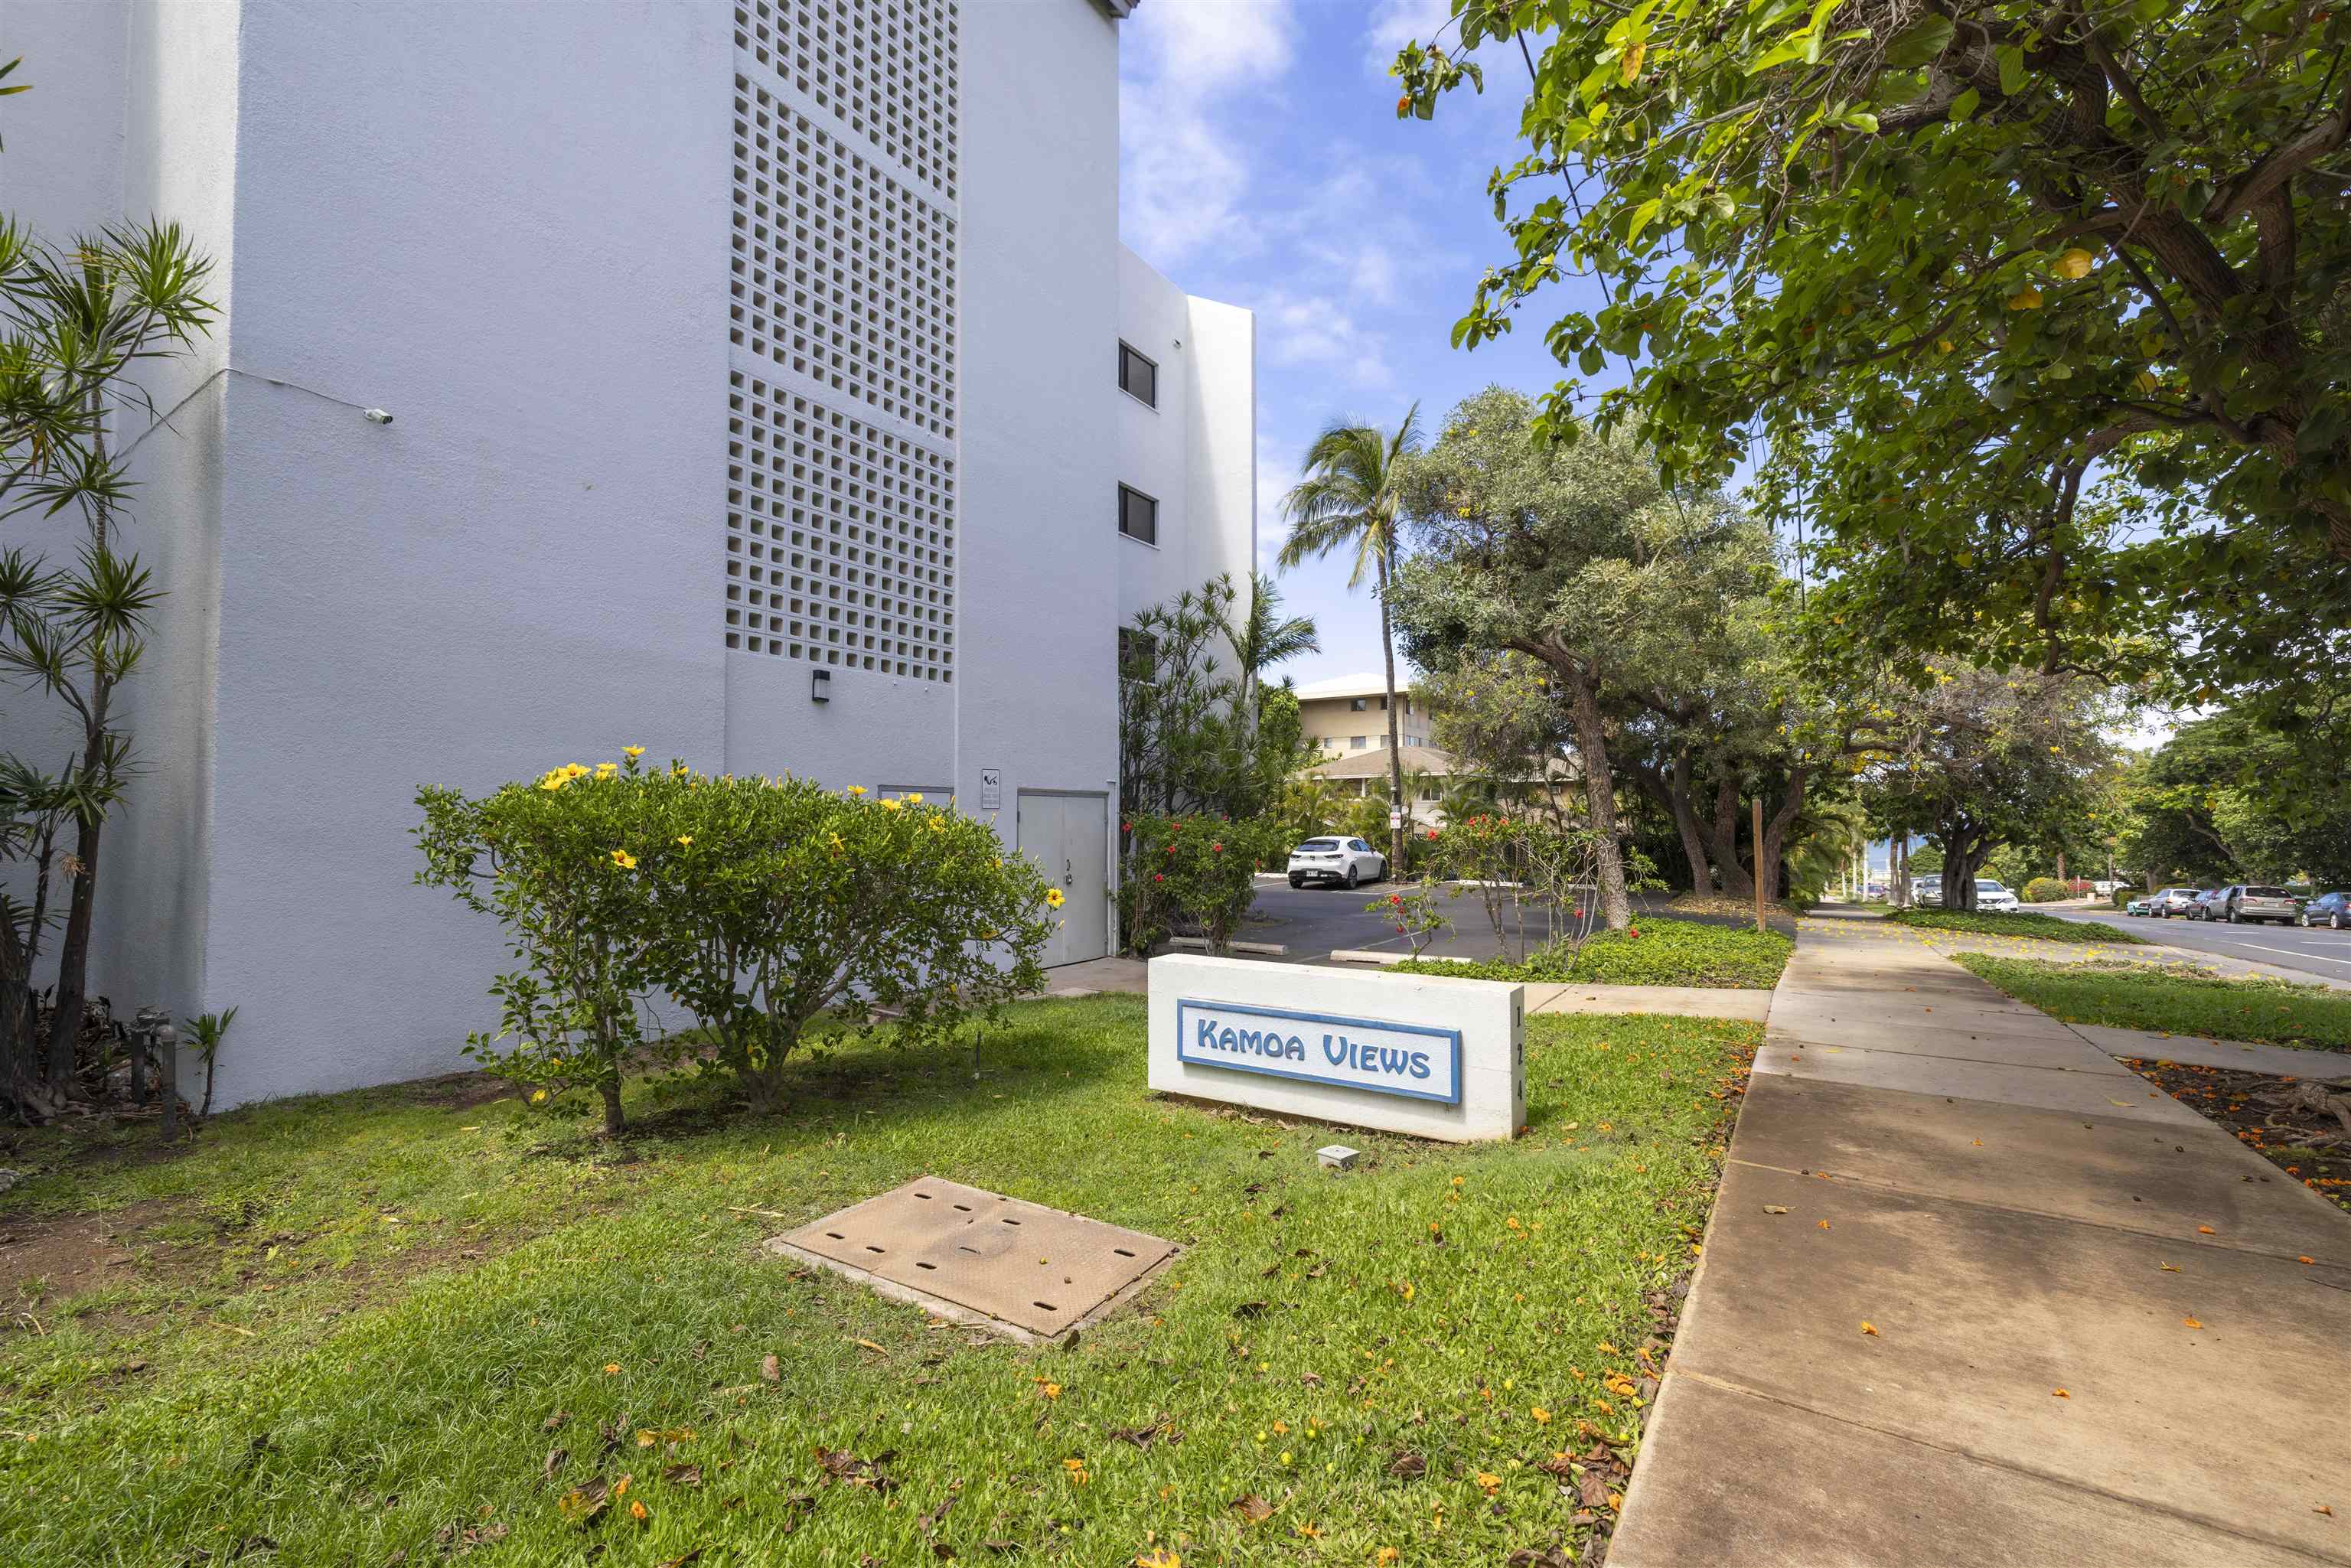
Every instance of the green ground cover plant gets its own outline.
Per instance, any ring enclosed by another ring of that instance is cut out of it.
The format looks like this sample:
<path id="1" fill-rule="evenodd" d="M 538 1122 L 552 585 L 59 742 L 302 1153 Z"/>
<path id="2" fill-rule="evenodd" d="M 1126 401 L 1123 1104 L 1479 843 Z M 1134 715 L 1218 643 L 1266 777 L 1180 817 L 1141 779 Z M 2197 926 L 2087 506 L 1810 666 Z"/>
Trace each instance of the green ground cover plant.
<path id="1" fill-rule="evenodd" d="M 1597 932 L 1574 949 L 1564 944 L 1536 952 L 1521 963 L 1416 958 L 1390 967 L 1391 972 L 1419 973 L 1504 980 L 1766 989 L 1776 984 L 1792 949 L 1792 941 L 1778 933 L 1655 917 L 1640 917 L 1623 933 Z"/>
<path id="2" fill-rule="evenodd" d="M 1583 1017 L 1528 1020 L 1529 1132 L 1513 1145 L 1456 1148 L 1358 1132 L 1359 1169 L 1322 1172 L 1311 1153 L 1332 1131 L 1153 1098 L 1141 1084 L 1141 998 L 1022 1003 L 985 1036 L 898 1049 L 855 1036 L 786 1064 L 784 1110 L 751 1118 L 726 1102 L 725 1080 L 630 1078 L 627 1138 L 607 1139 L 585 1098 L 549 1112 L 478 1076 L 258 1106 L 217 1116 L 187 1151 L 159 1160 L 138 1132 L 99 1127 L 22 1134 L 8 1161 L 34 1173 L 0 1207 L 0 1228 L 38 1271 L 12 1281 L 0 1352 L 0 1535 L 12 1560 L 43 1563 L 434 1563 L 496 1542 L 500 1562 L 654 1564 L 1023 1560 L 1115 1564 L 1162 1551 L 1197 1562 L 1493 1563 L 1518 1549 L 1584 1551 L 1612 1509 L 1578 1500 L 1576 1465 L 1629 1448 L 1655 1366 L 1654 1316 L 1701 1235 L 1737 1091 L 1761 1031 L 1719 1020 Z M 761 1252 L 761 1239 L 927 1172 L 1164 1235 L 1187 1249 L 1131 1310 L 1065 1350 L 1021 1350 Z M 113 1234 L 114 1267 L 75 1262 L 92 1233 Z"/>
<path id="3" fill-rule="evenodd" d="M 1896 912 L 1886 917 L 1891 923 L 1917 929 L 1959 932 L 2078 943 L 2105 943 L 2118 945 L 2150 945 L 2146 938 L 2133 932 L 2086 921 L 2076 922 L 2027 911 L 1991 914 L 1916 908 Z"/>
<path id="4" fill-rule="evenodd" d="M 2011 996 L 2064 1021 L 2299 1047 L 2351 1050 L 2351 992 L 2257 976 L 2225 976 L 2209 967 L 2185 963 L 2158 966 L 2120 961 L 2064 964 L 1963 952 L 1955 960 Z"/>

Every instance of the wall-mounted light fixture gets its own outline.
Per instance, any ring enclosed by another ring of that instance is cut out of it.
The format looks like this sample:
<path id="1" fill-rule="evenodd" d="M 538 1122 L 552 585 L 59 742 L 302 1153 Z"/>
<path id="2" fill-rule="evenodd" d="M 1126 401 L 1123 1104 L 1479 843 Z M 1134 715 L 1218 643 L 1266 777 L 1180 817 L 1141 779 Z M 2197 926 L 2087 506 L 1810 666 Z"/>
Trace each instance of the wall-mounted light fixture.
<path id="1" fill-rule="evenodd" d="M 818 669 L 811 674 L 811 701 L 818 704 L 824 704 L 830 700 L 830 690 L 831 670 Z"/>
<path id="2" fill-rule="evenodd" d="M 388 425 L 393 423 L 394 416 L 389 412 L 381 408 L 371 407 L 362 410 L 363 417 L 371 423 L 381 425 Z"/>

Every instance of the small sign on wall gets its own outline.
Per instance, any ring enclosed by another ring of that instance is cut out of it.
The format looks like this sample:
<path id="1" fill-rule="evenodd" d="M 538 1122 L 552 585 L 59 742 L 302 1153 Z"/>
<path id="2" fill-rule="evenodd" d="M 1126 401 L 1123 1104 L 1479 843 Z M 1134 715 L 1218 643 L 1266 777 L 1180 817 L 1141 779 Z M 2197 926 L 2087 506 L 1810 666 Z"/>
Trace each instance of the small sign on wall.
<path id="1" fill-rule="evenodd" d="M 1514 1136 L 1524 1118 L 1523 987 L 1511 983 L 1277 964 L 1173 954 L 1150 961 L 1148 1083 L 1155 1091 L 1343 1124 L 1382 1129 L 1447 1141 L 1503 1140 Z"/>
<path id="2" fill-rule="evenodd" d="M 996 811 L 1001 810 L 1001 768 L 986 768 L 979 770 L 979 810 L 983 811 Z"/>

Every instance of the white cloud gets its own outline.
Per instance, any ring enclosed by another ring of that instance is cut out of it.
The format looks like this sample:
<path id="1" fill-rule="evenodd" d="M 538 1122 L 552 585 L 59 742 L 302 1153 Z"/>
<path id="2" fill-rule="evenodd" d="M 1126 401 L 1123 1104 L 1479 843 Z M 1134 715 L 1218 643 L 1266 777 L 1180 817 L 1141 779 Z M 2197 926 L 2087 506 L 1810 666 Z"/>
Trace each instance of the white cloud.
<path id="1" fill-rule="evenodd" d="M 1225 255 L 1254 249 L 1253 226 L 1243 215 L 1253 172 L 1232 99 L 1285 75 L 1293 60 L 1296 21 L 1290 0 L 1154 0 L 1125 24 L 1132 48 L 1123 72 L 1121 110 L 1123 227 L 1129 243 L 1155 266 L 1170 268 L 1213 244 Z"/>
<path id="2" fill-rule="evenodd" d="M 1395 375 L 1386 362 L 1380 335 L 1364 329 L 1344 303 L 1325 294 L 1302 295 L 1274 289 L 1253 302 L 1265 361 L 1280 367 L 1328 366 L 1337 369 L 1353 385 L 1364 390 L 1384 390 L 1395 384 Z"/>
<path id="3" fill-rule="evenodd" d="M 1409 41 L 1427 46 L 1442 28 L 1456 44 L 1459 40 L 1448 26 L 1453 12 L 1452 0 L 1378 0 L 1365 30 L 1365 62 L 1374 76 L 1385 78 L 1397 52 Z"/>

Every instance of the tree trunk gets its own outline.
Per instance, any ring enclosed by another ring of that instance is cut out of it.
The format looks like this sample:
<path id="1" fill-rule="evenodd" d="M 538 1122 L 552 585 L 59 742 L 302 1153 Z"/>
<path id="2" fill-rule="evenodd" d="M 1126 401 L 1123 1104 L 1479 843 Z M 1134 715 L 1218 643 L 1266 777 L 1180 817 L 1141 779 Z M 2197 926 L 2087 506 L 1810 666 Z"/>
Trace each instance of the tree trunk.
<path id="1" fill-rule="evenodd" d="M 1404 788 L 1393 640 L 1389 606 L 1390 562 L 1385 550 L 1378 555 L 1378 583 L 1385 681 L 1390 764 L 1392 811 L 1397 813 L 1390 831 L 1391 849 L 1386 869 L 1392 876 L 1404 876 L 1405 868 L 1402 816 L 1408 809 Z"/>
<path id="2" fill-rule="evenodd" d="M 624 1133 L 624 1120 L 622 1099 L 620 1076 L 615 1072 L 599 1084 L 604 1113 L 604 1135 L 618 1138 Z"/>
<path id="3" fill-rule="evenodd" d="M 1683 850 L 1690 863 L 1692 893 L 1703 896 L 1713 892 L 1713 881 L 1708 869 L 1708 852 L 1690 796 L 1687 752 L 1677 750 L 1665 781 L 1667 802 L 1673 815 Z"/>
<path id="4" fill-rule="evenodd" d="M 50 1050 L 49 1075 L 54 1089 L 61 1094 L 68 1089 L 86 1006 L 88 960 L 95 898 L 98 857 L 103 820 L 78 819 L 74 871 L 68 918 L 60 946 Z M 94 740 L 85 767 L 95 768 L 98 746 Z"/>
<path id="5" fill-rule="evenodd" d="M 1809 769 L 1801 767 L 1792 771 L 1785 797 L 1778 809 L 1766 821 L 1762 842 L 1756 847 L 1754 873 L 1767 898 L 1775 900 L 1782 896 L 1782 875 L 1785 842 L 1789 831 L 1801 812 L 1807 790 Z"/>
<path id="6" fill-rule="evenodd" d="M 1718 783 L 1714 811 L 1713 858 L 1725 896 L 1750 897 L 1755 885 L 1738 852 L 1740 831 L 1739 799 L 1735 781 L 1726 779 Z"/>
<path id="7" fill-rule="evenodd" d="M 1571 661 L 1557 665 L 1571 698 L 1571 711 L 1584 775 L 1587 802 L 1596 840 L 1596 871 L 1602 918 L 1611 931 L 1621 931 L 1630 925 L 1631 916 L 1614 794 L 1614 781 L 1601 712 L 1591 679 L 1583 670 Z"/>

